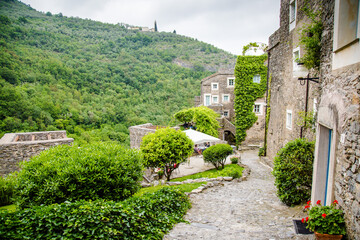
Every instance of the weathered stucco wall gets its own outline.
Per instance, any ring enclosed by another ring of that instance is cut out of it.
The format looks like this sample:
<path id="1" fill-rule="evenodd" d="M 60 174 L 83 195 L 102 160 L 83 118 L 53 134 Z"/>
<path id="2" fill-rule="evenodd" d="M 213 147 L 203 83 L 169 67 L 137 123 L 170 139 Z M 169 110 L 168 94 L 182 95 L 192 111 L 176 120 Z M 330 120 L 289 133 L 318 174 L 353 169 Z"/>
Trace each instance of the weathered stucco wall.
<path id="1" fill-rule="evenodd" d="M 0 175 L 4 176 L 12 172 L 19 170 L 18 164 L 22 161 L 28 161 L 30 158 L 51 147 L 63 144 L 71 144 L 74 140 L 71 138 L 66 138 L 66 131 L 50 131 L 48 132 L 41 132 L 19 133 L 15 133 L 5 134 L 0 140 Z"/>

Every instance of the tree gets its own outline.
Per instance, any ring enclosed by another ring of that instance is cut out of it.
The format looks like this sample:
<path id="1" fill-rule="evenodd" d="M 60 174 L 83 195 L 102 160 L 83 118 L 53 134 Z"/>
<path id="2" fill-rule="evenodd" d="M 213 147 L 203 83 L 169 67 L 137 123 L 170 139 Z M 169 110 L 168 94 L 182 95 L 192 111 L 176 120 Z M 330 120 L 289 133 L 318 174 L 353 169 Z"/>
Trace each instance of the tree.
<path id="1" fill-rule="evenodd" d="M 164 129 L 159 129 L 154 133 L 146 135 L 143 139 L 141 146 L 141 150 L 143 154 L 144 160 L 144 165 L 147 167 L 158 168 L 162 168 L 167 179 L 169 181 L 172 173 L 177 167 L 178 169 L 180 163 L 185 162 L 187 158 L 191 155 L 193 151 L 193 147 L 194 143 L 188 138 L 184 132 L 170 128 L 162 128 Z"/>
<path id="2" fill-rule="evenodd" d="M 221 165 L 223 169 L 226 161 L 226 159 L 231 153 L 232 155 L 233 150 L 231 146 L 227 144 L 218 144 L 210 147 L 203 152 L 204 161 L 209 163 L 213 164 L 216 169 L 219 169 L 220 165 Z"/>
<path id="3" fill-rule="evenodd" d="M 211 136 L 218 137 L 218 128 L 220 128 L 220 126 L 217 120 L 216 120 L 219 116 L 216 112 L 209 108 L 204 106 L 199 106 L 201 107 L 197 107 L 186 109 L 184 109 L 174 114 L 174 116 L 178 121 L 183 122 L 186 124 L 193 123 L 195 124 L 197 130 L 206 134 L 213 135 Z"/>
<path id="4" fill-rule="evenodd" d="M 158 32 L 157 23 L 155 19 L 154 28 L 155 32 Z"/>

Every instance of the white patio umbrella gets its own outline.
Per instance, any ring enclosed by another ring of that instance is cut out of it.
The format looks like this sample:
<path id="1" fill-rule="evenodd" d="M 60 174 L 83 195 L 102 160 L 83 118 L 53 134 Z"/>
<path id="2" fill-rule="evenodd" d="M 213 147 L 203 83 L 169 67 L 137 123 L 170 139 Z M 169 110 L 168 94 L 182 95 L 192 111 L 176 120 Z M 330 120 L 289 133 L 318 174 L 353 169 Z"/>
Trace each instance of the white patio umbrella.
<path id="1" fill-rule="evenodd" d="M 218 142 L 223 142 L 223 141 L 210 135 L 205 134 L 201 132 L 191 129 L 187 129 L 189 130 L 184 130 L 185 134 L 195 143 L 193 144 L 201 144 L 207 142 L 215 143 Z"/>

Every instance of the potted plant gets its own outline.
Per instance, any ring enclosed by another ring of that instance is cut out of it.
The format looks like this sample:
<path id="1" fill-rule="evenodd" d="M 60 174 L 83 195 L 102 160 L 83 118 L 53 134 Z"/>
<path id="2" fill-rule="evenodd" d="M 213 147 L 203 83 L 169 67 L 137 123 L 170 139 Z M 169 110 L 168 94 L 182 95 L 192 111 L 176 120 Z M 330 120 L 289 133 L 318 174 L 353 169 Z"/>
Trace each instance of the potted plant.
<path id="1" fill-rule="evenodd" d="M 309 216 L 302 219 L 302 223 L 307 222 L 307 226 L 311 231 L 315 232 L 316 239 L 321 239 L 325 240 L 332 239 L 341 239 L 346 233 L 345 223 L 343 215 L 343 211 L 338 207 L 338 201 L 336 200 L 329 206 L 322 206 L 320 200 L 318 200 L 315 206 L 310 207 L 310 200 L 305 207 L 306 210 L 310 210 L 308 211 Z"/>

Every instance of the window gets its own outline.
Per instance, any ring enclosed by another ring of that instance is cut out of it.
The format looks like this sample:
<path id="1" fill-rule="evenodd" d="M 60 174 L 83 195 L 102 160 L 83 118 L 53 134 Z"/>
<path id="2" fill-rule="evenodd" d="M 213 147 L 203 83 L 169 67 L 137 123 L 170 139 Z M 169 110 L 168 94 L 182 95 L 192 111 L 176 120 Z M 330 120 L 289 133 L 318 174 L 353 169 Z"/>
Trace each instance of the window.
<path id="1" fill-rule="evenodd" d="M 296 15 L 297 9 L 296 4 L 296 0 L 290 0 L 289 9 L 289 24 L 290 22 L 289 29 L 290 31 L 295 28 L 296 22 Z"/>
<path id="2" fill-rule="evenodd" d="M 254 110 L 253 110 L 256 115 L 260 115 L 261 113 L 261 105 L 259 104 L 255 104 L 254 106 Z"/>
<path id="3" fill-rule="evenodd" d="M 335 46 L 335 51 L 351 43 L 360 36 L 357 36 L 359 16 L 359 0 L 349 0 L 347 1 L 337 1 L 336 6 L 335 15 L 336 31 L 334 44 Z"/>
<path id="4" fill-rule="evenodd" d="M 209 94 L 205 94 L 204 97 L 204 106 L 209 106 L 211 103 L 211 95 Z"/>
<path id="5" fill-rule="evenodd" d="M 216 96 L 212 96 L 212 103 L 218 103 L 219 101 L 218 100 L 218 96 L 214 95 Z"/>
<path id="6" fill-rule="evenodd" d="M 225 117 L 229 117 L 229 111 L 228 110 L 224 110 L 223 115 Z"/>
<path id="7" fill-rule="evenodd" d="M 227 103 L 230 102 L 230 95 L 228 94 L 224 94 L 223 97 L 223 103 Z"/>
<path id="8" fill-rule="evenodd" d="M 218 83 L 211 83 L 211 90 L 218 90 Z"/>
<path id="9" fill-rule="evenodd" d="M 291 110 L 287 110 L 286 117 L 286 128 L 291 130 L 292 128 L 292 112 Z"/>
<path id="10" fill-rule="evenodd" d="M 334 52 L 332 60 L 332 70 L 338 69 L 350 65 L 355 64 L 360 62 L 360 40 L 359 42 L 360 34 L 360 4 L 359 0 L 335 0 L 334 17 L 334 25 L 333 44 L 333 48 Z"/>
<path id="11" fill-rule="evenodd" d="M 235 83 L 235 79 L 236 78 L 232 77 L 227 79 L 228 81 L 228 87 L 234 87 Z"/>
<path id="12" fill-rule="evenodd" d="M 261 76 L 258 74 L 257 74 L 253 76 L 253 82 L 256 83 L 260 83 L 261 79 Z"/>
<path id="13" fill-rule="evenodd" d="M 299 67 L 297 62 L 300 57 L 300 49 L 299 47 L 293 50 L 293 71 L 295 71 L 299 70 Z"/>

